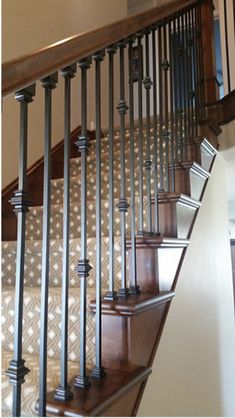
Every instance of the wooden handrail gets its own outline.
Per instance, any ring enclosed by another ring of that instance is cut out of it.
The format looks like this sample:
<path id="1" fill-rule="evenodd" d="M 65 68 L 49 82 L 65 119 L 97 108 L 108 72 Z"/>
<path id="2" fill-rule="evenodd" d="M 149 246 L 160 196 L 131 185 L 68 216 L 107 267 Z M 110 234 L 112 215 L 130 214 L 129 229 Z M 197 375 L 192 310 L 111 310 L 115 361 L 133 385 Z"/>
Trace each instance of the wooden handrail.
<path id="1" fill-rule="evenodd" d="M 20 89 L 25 87 L 46 76 L 86 57 L 99 50 L 104 48 L 145 28 L 164 19 L 197 2 L 196 0 L 178 0 L 160 7 L 156 7 L 142 13 L 114 22 L 103 27 L 74 36 L 55 43 L 47 47 L 32 52 L 7 62 L 2 65 L 2 95 L 5 96 Z"/>

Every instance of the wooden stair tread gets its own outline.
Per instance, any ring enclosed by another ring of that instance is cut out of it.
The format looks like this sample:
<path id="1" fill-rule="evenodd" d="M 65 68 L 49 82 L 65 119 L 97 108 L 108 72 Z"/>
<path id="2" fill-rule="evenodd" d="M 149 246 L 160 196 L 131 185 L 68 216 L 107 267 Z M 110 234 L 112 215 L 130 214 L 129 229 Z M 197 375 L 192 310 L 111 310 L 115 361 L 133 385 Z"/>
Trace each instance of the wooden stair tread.
<path id="1" fill-rule="evenodd" d="M 78 388 L 72 387 L 72 391 L 74 396 L 73 399 L 66 402 L 59 402 L 54 400 L 54 396 L 55 392 L 52 392 L 47 395 L 47 413 L 59 416 L 99 416 L 114 403 L 134 387 L 147 379 L 151 372 L 151 369 L 147 367 L 141 367 L 137 366 L 125 371 L 106 369 L 106 376 L 101 379 L 97 379 L 91 378 L 91 387 L 85 390 Z"/>
<path id="2" fill-rule="evenodd" d="M 187 247 L 190 241 L 187 239 L 176 238 L 166 237 L 160 234 L 154 234 L 156 235 L 144 236 L 137 236 L 136 239 L 136 248 L 146 247 L 144 246 L 159 248 L 182 248 Z M 130 238 L 127 238 L 127 248 L 131 248 L 131 242 Z"/>
<path id="3" fill-rule="evenodd" d="M 175 169 L 189 169 L 191 170 L 200 176 L 206 179 L 210 177 L 210 173 L 199 165 L 197 162 L 193 161 L 187 161 L 185 162 L 179 162 L 175 163 Z"/>
<path id="4" fill-rule="evenodd" d="M 161 203 L 169 202 L 173 202 L 175 201 L 191 207 L 199 208 L 201 206 L 201 202 L 198 201 L 198 200 L 191 197 L 185 194 L 177 192 L 159 192 L 158 197 L 158 202 Z M 153 199 L 152 197 L 152 203 L 156 202 L 155 201 L 154 197 Z"/>
<path id="5" fill-rule="evenodd" d="M 129 297 L 117 300 L 118 301 L 110 301 L 102 300 L 102 313 L 107 313 L 112 314 L 110 313 L 121 315 L 127 315 L 129 316 L 140 313 L 166 302 L 170 301 L 174 297 L 175 293 L 170 291 L 168 292 L 162 292 L 153 294 L 147 293 L 141 293 L 138 295 L 132 295 Z M 94 313 L 96 310 L 95 300 L 91 300 L 90 307 Z"/>

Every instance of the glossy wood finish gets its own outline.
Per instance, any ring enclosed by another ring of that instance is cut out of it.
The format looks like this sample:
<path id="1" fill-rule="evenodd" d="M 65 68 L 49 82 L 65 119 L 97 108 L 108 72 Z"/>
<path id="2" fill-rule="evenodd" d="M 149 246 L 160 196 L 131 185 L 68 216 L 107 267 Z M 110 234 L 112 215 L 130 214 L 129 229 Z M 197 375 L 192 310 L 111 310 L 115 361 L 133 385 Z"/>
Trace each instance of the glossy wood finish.
<path id="1" fill-rule="evenodd" d="M 189 241 L 186 239 L 168 238 L 161 236 L 156 237 L 137 237 L 136 242 L 137 268 L 137 277 L 139 285 L 143 292 L 150 293 L 157 293 L 161 290 L 167 291 L 171 290 L 172 283 L 174 279 L 178 264 L 184 248 L 188 245 Z M 132 250 L 130 241 L 127 241 L 128 255 L 129 260 Z M 170 259 L 172 263 L 168 263 Z"/>
<path id="2" fill-rule="evenodd" d="M 151 369 L 147 367 L 142 367 L 136 366 L 127 370 L 115 370 L 107 369 L 105 377 L 101 380 L 95 379 L 91 379 L 91 387 L 85 390 L 77 388 L 72 389 L 74 396 L 72 400 L 65 402 L 58 402 L 54 400 L 54 392 L 49 393 L 47 397 L 47 414 L 53 416 L 131 416 L 133 411 L 142 382 L 146 380 L 151 373 Z"/>
<path id="3" fill-rule="evenodd" d="M 217 122 L 221 125 L 226 124 L 230 122 L 235 119 L 235 90 L 234 90 L 230 92 L 230 93 L 220 100 L 220 102 L 222 109 L 222 114 L 219 118 L 218 116 Z"/>
<path id="4" fill-rule="evenodd" d="M 176 2 L 172 2 L 163 6 L 154 8 L 131 17 L 112 23 L 101 28 L 77 35 L 58 42 L 54 44 L 3 64 L 2 73 L 2 92 L 3 96 L 29 85 L 33 82 L 55 72 L 88 56 L 137 32 L 144 28 L 156 23 L 170 15 L 175 13 L 183 8 L 193 4 L 196 0 L 179 0 Z"/>
<path id="5" fill-rule="evenodd" d="M 11 205 L 9 201 L 18 186 L 18 178 L 17 178 L 2 190 L 2 240 L 7 241 L 16 239 L 16 217 Z M 28 189 L 32 197 L 33 205 L 38 206 L 42 205 L 43 197 L 43 179 L 44 161 L 44 157 L 42 157 L 33 164 L 27 171 L 27 179 Z M 52 148 L 51 155 L 52 166 L 51 169 L 51 175 L 52 179 L 61 178 L 63 177 L 64 149 L 64 140 L 61 140 L 57 145 Z M 72 131 L 71 136 L 71 150 L 70 157 L 75 158 L 79 156 L 75 143 L 81 131 L 80 126 Z M 95 131 L 89 131 L 89 140 L 95 140 Z"/>
<path id="6" fill-rule="evenodd" d="M 178 193 L 159 193 L 158 199 L 159 207 L 159 222 L 160 230 L 163 235 L 167 237 L 188 238 L 189 233 L 192 222 L 197 209 L 202 205 L 197 200 L 193 199 L 188 196 Z M 152 210 L 154 213 L 154 199 L 152 199 Z"/>
<path id="7" fill-rule="evenodd" d="M 103 317 L 103 360 L 105 367 L 120 370 L 128 370 L 137 364 L 143 366 L 148 366 L 157 335 L 160 328 L 163 315 L 167 304 L 174 296 L 174 292 L 162 292 L 159 294 L 148 294 L 134 295 L 123 301 L 111 302 L 105 302 L 102 307 Z M 91 305 L 92 309 L 95 310 L 94 301 Z M 144 325 L 140 333 L 140 324 Z"/>
<path id="8" fill-rule="evenodd" d="M 186 162 L 184 163 L 179 163 L 175 165 L 175 191 L 178 193 L 182 193 L 191 197 L 197 200 L 200 200 L 202 195 L 203 189 L 205 185 L 206 180 L 210 177 L 210 174 L 199 165 L 194 162 Z"/>

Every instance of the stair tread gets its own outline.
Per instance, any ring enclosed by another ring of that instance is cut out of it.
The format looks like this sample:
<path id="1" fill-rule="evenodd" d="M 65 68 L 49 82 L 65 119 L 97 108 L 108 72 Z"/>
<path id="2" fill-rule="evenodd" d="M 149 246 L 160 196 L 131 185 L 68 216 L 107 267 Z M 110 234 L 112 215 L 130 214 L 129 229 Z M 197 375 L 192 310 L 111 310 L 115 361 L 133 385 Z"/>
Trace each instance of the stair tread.
<path id="1" fill-rule="evenodd" d="M 201 206 L 201 202 L 194 198 L 187 195 L 183 193 L 177 192 L 159 192 L 158 197 L 159 204 L 160 203 L 168 201 L 178 201 L 190 205 L 188 206 L 199 207 Z M 155 201 L 153 197 L 153 202 Z"/>
<path id="2" fill-rule="evenodd" d="M 72 388 L 74 396 L 72 400 L 66 403 L 58 402 L 54 401 L 54 392 L 48 394 L 47 399 L 47 411 L 48 413 L 52 412 L 58 416 L 105 416 L 105 412 L 114 402 L 119 400 L 123 395 L 128 394 L 128 391 L 148 378 L 151 372 L 151 369 L 147 367 L 138 366 L 134 366 L 126 370 L 118 370 L 106 369 L 106 376 L 101 379 L 91 379 L 91 387 L 85 391 L 76 388 Z"/>
<path id="3" fill-rule="evenodd" d="M 26 366 L 30 369 L 30 373 L 25 378 L 25 382 L 22 386 L 22 402 L 21 406 L 22 414 L 21 416 L 28 417 L 38 416 L 35 407 L 39 394 L 39 357 L 34 355 L 24 354 L 23 358 L 26 362 Z M 12 386 L 9 382 L 9 378 L 4 373 L 13 357 L 12 352 L 2 351 L 2 416 L 12 416 L 11 412 L 12 402 Z M 50 391 L 54 390 L 59 385 L 60 379 L 60 359 L 48 358 L 48 369 L 51 372 L 47 374 L 47 390 Z M 78 373 L 78 362 L 68 361 L 68 374 L 70 380 Z M 93 366 L 88 363 L 89 370 Z"/>

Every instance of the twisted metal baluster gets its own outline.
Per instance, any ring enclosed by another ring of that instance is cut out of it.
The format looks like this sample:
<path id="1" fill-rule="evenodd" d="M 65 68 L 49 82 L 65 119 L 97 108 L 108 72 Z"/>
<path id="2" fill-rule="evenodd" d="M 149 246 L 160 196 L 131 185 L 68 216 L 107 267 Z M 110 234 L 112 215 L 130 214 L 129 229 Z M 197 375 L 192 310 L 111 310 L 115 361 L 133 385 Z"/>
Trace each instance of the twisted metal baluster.
<path id="1" fill-rule="evenodd" d="M 103 61 L 105 53 L 103 49 L 94 54 L 93 58 L 95 61 L 95 80 L 96 102 L 96 345 L 95 366 L 92 370 L 92 377 L 97 378 L 101 378 L 105 376 L 104 368 L 102 366 L 102 342 L 101 340 L 102 334 L 101 323 L 102 325 L 101 316 L 102 312 L 101 308 L 102 272 L 102 253 L 101 230 L 101 67 L 101 62 Z"/>
<path id="2" fill-rule="evenodd" d="M 55 397 L 56 400 L 66 401 L 72 398 L 73 394 L 68 383 L 68 314 L 69 282 L 69 241 L 70 219 L 70 152 L 71 110 L 71 79 L 75 76 L 76 70 L 76 63 L 61 70 L 60 73 L 64 80 L 64 160 L 64 191 L 63 214 L 63 262 L 62 285 L 62 305 L 61 310 L 62 314 L 61 333 L 61 376 L 60 385 L 56 388 Z"/>
<path id="3" fill-rule="evenodd" d="M 118 45 L 120 56 L 120 100 L 117 109 L 120 115 L 120 142 L 121 164 L 121 184 L 120 197 L 118 207 L 120 213 L 121 223 L 121 287 L 118 292 L 118 297 L 125 297 L 129 295 L 129 289 L 127 288 L 126 275 L 126 214 L 129 206 L 125 194 L 125 116 L 128 109 L 125 98 L 125 73 L 124 50 L 126 43 L 122 40 Z"/>
<path id="4" fill-rule="evenodd" d="M 18 190 L 14 194 L 15 196 L 11 198 L 10 202 L 13 207 L 17 215 L 17 238 L 16 261 L 15 296 L 15 314 L 14 337 L 14 346 L 13 359 L 9 362 L 9 367 L 5 372 L 8 377 L 10 382 L 13 386 L 12 415 L 18 417 L 21 413 L 21 385 L 25 382 L 24 377 L 30 371 L 25 365 L 25 361 L 22 357 L 22 338 L 24 291 L 24 272 L 25 250 L 25 241 L 26 215 L 32 203 L 29 193 L 27 193 L 27 153 L 28 131 L 28 103 L 32 102 L 35 94 L 35 84 L 15 93 L 15 98 L 20 104 L 20 118 L 19 169 L 19 175 Z"/>
<path id="5" fill-rule="evenodd" d="M 86 372 L 86 334 L 87 292 L 87 284 L 86 280 L 89 274 L 91 267 L 87 258 L 87 155 L 88 147 L 87 124 L 87 71 L 90 67 L 91 62 L 91 58 L 85 58 L 79 62 L 79 66 L 81 69 L 81 135 L 76 143 L 78 149 L 81 153 L 81 256 L 77 266 L 76 271 L 80 278 L 80 374 L 74 378 L 74 386 L 85 389 L 90 386 L 90 382 Z"/>

